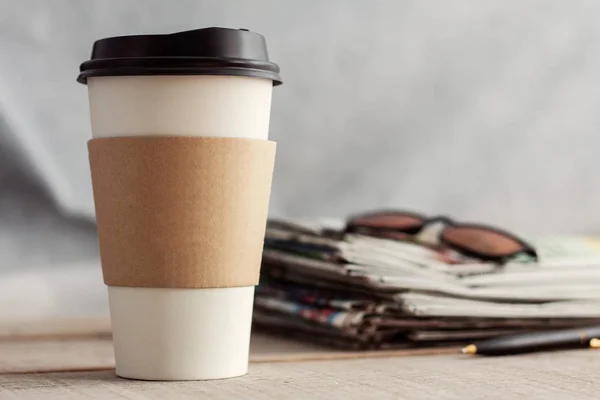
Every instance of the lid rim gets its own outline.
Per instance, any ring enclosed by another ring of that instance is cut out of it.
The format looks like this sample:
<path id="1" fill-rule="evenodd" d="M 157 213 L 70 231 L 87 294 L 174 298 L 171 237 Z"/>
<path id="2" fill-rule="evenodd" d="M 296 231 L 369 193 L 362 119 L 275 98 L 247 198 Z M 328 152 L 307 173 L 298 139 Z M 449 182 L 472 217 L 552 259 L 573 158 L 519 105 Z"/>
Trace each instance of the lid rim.
<path id="1" fill-rule="evenodd" d="M 278 74 L 268 71 L 258 69 L 240 68 L 232 68 L 214 67 L 210 68 L 178 67 L 116 67 L 114 68 L 88 69 L 80 73 L 77 78 L 77 82 L 87 85 L 87 79 L 95 77 L 135 76 L 188 76 L 193 75 L 204 76 L 208 75 L 219 76 L 241 76 L 253 78 L 260 78 L 272 80 L 274 86 L 282 85 L 282 81 Z"/>
<path id="2" fill-rule="evenodd" d="M 226 68 L 231 67 L 257 69 L 278 73 L 280 70 L 278 65 L 269 61 L 254 60 L 239 58 L 199 57 L 128 57 L 126 58 L 106 58 L 87 60 L 80 65 L 80 72 L 82 73 L 90 69 L 112 68 L 123 67 L 136 67 L 140 68 L 153 67 L 169 68 L 190 67 L 219 67 Z"/>

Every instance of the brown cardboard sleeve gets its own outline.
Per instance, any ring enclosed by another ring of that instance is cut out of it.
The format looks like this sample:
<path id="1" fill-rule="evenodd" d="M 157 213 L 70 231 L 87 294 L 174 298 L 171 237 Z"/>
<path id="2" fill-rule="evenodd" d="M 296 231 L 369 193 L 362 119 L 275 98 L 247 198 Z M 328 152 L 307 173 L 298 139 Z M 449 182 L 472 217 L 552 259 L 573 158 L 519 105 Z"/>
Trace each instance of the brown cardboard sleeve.
<path id="1" fill-rule="evenodd" d="M 141 136 L 92 139 L 88 144 L 104 282 L 112 286 L 180 288 L 205 288 L 251 286 L 258 283 L 276 146 L 273 141 L 232 138 Z"/>

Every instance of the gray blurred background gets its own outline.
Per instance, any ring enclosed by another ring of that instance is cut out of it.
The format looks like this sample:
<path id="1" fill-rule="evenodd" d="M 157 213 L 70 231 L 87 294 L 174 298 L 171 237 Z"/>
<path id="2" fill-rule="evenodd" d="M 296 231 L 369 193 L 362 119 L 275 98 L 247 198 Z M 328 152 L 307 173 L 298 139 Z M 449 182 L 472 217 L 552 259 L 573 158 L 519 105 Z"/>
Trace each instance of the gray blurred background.
<path id="1" fill-rule="evenodd" d="M 28 313 L 105 311 L 104 294 L 100 280 L 86 142 L 90 137 L 86 87 L 75 82 L 79 64 L 88 58 L 93 40 L 108 36 L 143 33 L 161 33 L 210 26 L 252 29 L 267 36 L 271 59 L 280 64 L 285 85 L 275 89 L 270 136 L 279 143 L 271 207 L 271 216 L 343 216 L 350 212 L 381 207 L 411 209 L 429 213 L 446 213 L 460 219 L 497 224 L 511 230 L 530 233 L 599 233 L 597 218 L 600 192 L 597 176 L 600 120 L 600 1 L 503 0 L 409 1 L 312 0 L 294 1 L 160 1 L 0 0 L 0 294 L 0 300 L 24 305 Z M 22 294 L 31 292 L 41 294 L 39 302 Z M 84 282 L 98 282 L 93 288 Z"/>

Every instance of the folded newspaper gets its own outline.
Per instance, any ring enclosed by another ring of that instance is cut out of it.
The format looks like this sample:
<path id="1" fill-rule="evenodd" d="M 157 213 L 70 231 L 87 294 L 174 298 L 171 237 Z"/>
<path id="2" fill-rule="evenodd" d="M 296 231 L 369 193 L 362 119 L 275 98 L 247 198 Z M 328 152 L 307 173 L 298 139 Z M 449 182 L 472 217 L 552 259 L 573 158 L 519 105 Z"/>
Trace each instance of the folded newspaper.
<path id="1" fill-rule="evenodd" d="M 448 254 L 439 249 L 413 242 L 342 233 L 343 224 L 336 221 L 318 220 L 278 220 L 268 221 L 260 284 L 257 288 L 255 304 L 254 326 L 340 347 L 362 349 L 387 348 L 458 343 L 510 333 L 600 324 L 600 240 L 581 237 L 550 237 L 533 240 L 539 257 L 537 262 L 513 262 L 502 264 L 481 261 L 455 254 L 453 260 L 448 261 Z"/>

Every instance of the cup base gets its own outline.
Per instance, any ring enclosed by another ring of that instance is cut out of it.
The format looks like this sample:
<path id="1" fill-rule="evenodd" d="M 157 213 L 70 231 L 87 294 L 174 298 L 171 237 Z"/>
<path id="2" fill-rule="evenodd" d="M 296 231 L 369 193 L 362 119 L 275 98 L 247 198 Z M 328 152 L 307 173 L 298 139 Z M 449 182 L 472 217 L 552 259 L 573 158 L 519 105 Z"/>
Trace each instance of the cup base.
<path id="1" fill-rule="evenodd" d="M 122 373 L 117 369 L 115 371 L 115 375 L 120 378 L 125 379 L 131 380 L 152 381 L 195 381 L 220 380 L 231 379 L 243 376 L 248 373 L 247 367 L 244 373 L 222 377 L 209 378 L 199 377 L 194 377 L 184 378 L 186 377 L 178 378 L 171 378 L 163 376 L 157 376 L 153 377 L 145 376 L 129 375 Z"/>
<path id="2" fill-rule="evenodd" d="M 170 381 L 183 380 L 205 380 L 231 378 L 246 374 L 248 369 L 249 347 L 254 291 L 254 286 L 229 288 L 191 289 L 122 287 L 108 286 L 117 376 L 130 379 Z"/>

